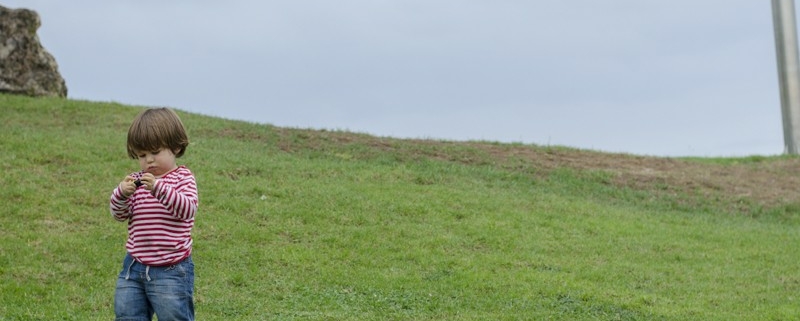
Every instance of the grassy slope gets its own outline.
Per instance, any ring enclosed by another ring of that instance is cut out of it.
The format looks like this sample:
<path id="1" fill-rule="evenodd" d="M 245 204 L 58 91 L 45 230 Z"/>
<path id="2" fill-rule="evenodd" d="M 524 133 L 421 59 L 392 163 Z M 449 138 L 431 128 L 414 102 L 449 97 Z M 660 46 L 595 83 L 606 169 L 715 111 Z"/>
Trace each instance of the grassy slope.
<path id="1" fill-rule="evenodd" d="M 606 173 L 561 168 L 545 172 L 533 166 L 499 166 L 471 144 L 446 144 L 372 137 L 354 133 L 285 129 L 181 113 L 193 141 L 183 161 L 197 174 L 202 206 L 195 231 L 197 275 L 197 315 L 204 320 L 548 320 L 786 320 L 800 314 L 797 298 L 800 282 L 796 259 L 800 255 L 798 223 L 792 210 L 778 217 L 731 214 L 720 199 L 692 200 L 692 206 L 676 206 L 682 196 L 649 198 L 646 192 L 609 185 Z M 107 103 L 0 96 L 1 120 L 0 142 L 3 182 L 0 197 L 0 320 L 105 320 L 113 318 L 113 289 L 124 249 L 125 226 L 110 218 L 107 207 L 109 191 L 137 165 L 125 156 L 125 131 L 139 108 Z M 547 148 L 518 145 L 513 147 L 546 154 Z"/>

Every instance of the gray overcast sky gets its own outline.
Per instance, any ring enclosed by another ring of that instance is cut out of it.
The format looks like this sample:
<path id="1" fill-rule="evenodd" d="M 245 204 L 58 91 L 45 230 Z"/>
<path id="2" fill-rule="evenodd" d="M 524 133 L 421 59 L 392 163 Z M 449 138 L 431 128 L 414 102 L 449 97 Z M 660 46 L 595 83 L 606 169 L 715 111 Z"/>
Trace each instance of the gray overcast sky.
<path id="1" fill-rule="evenodd" d="M 722 156 L 775 155 L 783 152 L 783 135 L 770 1 L 680 0 L 531 1 L 527 0 L 343 0 L 125 1 L 87 0 L 83 1 L 17 0 L 1 2 L 5 7 L 34 9 L 42 17 L 39 39 L 57 61 L 72 98 L 150 106 L 165 106 L 204 114 L 289 127 L 337 129 L 395 137 L 518 142 L 657 156 Z"/>

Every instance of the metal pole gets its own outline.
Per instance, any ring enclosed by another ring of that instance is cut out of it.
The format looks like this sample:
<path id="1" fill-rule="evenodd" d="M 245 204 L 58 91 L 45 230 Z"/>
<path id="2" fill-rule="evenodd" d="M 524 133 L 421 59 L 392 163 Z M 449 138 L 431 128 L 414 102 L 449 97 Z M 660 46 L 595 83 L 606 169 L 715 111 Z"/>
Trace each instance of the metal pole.
<path id="1" fill-rule="evenodd" d="M 798 147 L 800 140 L 800 57 L 798 53 L 797 35 L 794 0 L 772 0 L 772 7 L 779 81 L 781 106 L 783 121 L 785 153 L 793 155 L 800 154 Z"/>

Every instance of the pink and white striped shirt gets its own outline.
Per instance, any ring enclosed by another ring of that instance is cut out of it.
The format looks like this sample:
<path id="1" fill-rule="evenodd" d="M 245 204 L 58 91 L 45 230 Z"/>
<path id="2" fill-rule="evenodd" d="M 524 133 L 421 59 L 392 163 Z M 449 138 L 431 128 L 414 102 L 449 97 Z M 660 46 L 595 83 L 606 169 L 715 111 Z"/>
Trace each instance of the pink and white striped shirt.
<path id="1" fill-rule="evenodd" d="M 114 218 L 119 221 L 128 221 L 128 236 L 126 246 L 128 252 L 140 263 L 151 266 L 171 265 L 181 261 L 191 254 L 193 242 L 191 232 L 194 225 L 198 204 L 198 196 L 195 178 L 191 171 L 183 165 L 156 180 L 152 193 L 143 187 L 139 187 L 129 198 L 124 197 L 119 187 L 113 191 L 110 201 L 110 210 Z M 144 173 L 138 172 L 131 175 L 137 179 Z"/>

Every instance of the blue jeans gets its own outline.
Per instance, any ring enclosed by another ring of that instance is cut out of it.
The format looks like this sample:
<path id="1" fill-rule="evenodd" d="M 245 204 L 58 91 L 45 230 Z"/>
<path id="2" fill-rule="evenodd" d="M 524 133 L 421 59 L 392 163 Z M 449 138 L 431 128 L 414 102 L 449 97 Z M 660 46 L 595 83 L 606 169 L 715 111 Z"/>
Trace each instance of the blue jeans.
<path id="1" fill-rule="evenodd" d="M 117 321 L 151 321 L 154 313 L 160 321 L 194 320 L 193 292 L 194 288 L 194 266 L 191 256 L 172 266 L 150 267 L 135 261 L 128 253 L 123 261 L 123 267 L 117 281 L 115 295 L 115 312 Z"/>

